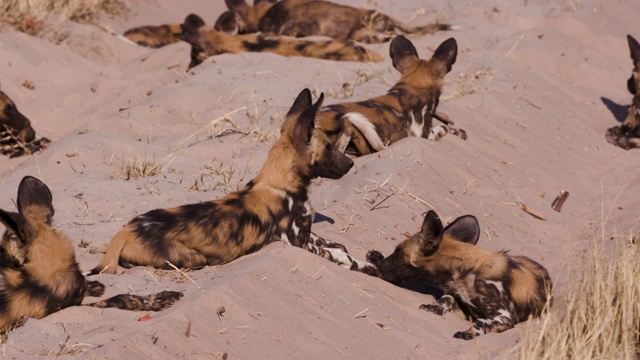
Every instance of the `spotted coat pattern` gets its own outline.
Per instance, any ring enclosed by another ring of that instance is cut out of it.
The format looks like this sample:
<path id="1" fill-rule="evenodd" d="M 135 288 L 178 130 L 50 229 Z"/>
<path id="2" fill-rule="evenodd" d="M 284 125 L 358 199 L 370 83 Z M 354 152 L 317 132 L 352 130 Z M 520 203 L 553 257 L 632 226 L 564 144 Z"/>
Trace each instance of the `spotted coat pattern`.
<path id="1" fill-rule="evenodd" d="M 261 0 L 254 1 L 253 6 L 249 6 L 245 0 L 225 0 L 229 10 L 221 15 L 216 22 L 215 30 L 244 34 L 259 32 L 270 35 L 282 35 L 298 37 L 303 37 L 320 35 L 343 41 L 354 41 L 368 43 L 378 43 L 388 41 L 395 36 L 401 34 L 428 34 L 453 29 L 449 24 L 431 24 L 423 26 L 410 26 L 376 10 L 362 9 L 320 0 L 313 1 L 295 0 L 285 0 L 281 1 Z"/>

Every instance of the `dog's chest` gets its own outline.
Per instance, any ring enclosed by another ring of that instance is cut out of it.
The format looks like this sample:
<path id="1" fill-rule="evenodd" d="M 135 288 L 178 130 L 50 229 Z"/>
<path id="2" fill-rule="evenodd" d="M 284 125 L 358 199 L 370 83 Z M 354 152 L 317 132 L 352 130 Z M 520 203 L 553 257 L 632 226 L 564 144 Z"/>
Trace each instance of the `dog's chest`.
<path id="1" fill-rule="evenodd" d="M 308 241 L 309 236 L 314 213 L 313 209 L 309 201 L 305 199 L 296 198 L 295 196 L 287 196 L 282 203 L 286 213 L 278 224 L 278 228 L 275 235 L 281 240 L 288 244 L 301 247 Z"/>

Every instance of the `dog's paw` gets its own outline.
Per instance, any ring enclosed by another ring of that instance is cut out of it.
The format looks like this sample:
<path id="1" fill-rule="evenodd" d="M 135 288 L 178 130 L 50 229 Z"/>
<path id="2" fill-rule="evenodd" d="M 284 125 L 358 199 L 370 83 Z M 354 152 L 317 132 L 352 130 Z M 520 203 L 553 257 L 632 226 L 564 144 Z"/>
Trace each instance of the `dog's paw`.
<path id="1" fill-rule="evenodd" d="M 375 277 L 381 277 L 381 274 L 379 270 L 378 269 L 377 265 L 368 264 L 368 265 L 363 266 L 361 270 L 360 271 L 368 275 Z"/>
<path id="2" fill-rule="evenodd" d="M 384 255 L 379 251 L 375 250 L 371 250 L 367 252 L 366 256 L 366 260 L 377 267 L 379 267 L 383 260 L 384 260 Z"/>
<path id="3" fill-rule="evenodd" d="M 418 308 L 435 314 L 440 315 L 440 316 L 444 314 L 444 310 L 443 307 L 437 304 L 423 304 Z"/>
<path id="4" fill-rule="evenodd" d="M 462 331 L 456 332 L 453 336 L 454 338 L 466 340 L 472 340 L 474 337 L 470 329 L 467 331 Z"/>
<path id="5" fill-rule="evenodd" d="M 103 295 L 105 291 L 105 285 L 97 281 L 88 281 L 87 283 L 87 287 L 85 291 L 85 296 L 98 297 Z"/>

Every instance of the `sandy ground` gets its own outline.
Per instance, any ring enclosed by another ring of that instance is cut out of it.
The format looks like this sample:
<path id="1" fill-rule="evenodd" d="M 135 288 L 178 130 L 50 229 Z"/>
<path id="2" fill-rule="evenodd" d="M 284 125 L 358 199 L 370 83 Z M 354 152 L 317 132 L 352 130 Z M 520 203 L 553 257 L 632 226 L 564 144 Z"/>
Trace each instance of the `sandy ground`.
<path id="1" fill-rule="evenodd" d="M 555 283 L 556 309 L 561 314 L 563 297 L 585 251 L 601 240 L 612 249 L 623 245 L 639 229 L 637 153 L 610 146 L 604 139 L 605 130 L 620 121 L 631 98 L 625 85 L 632 67 L 625 35 L 636 30 L 640 3 L 628 1 L 454 1 L 408 0 L 394 3 L 358 0 L 350 4 L 375 8 L 415 25 L 438 21 L 459 25 L 461 30 L 411 38 L 422 57 L 430 57 L 437 45 L 452 35 L 459 43 L 458 59 L 446 81 L 440 108 L 470 135 L 467 141 L 449 135 L 438 143 L 410 137 L 376 154 L 356 159 L 354 169 L 340 180 L 318 180 L 312 187 L 312 202 L 321 219 L 312 226 L 319 235 L 341 242 L 358 258 L 374 247 L 387 255 L 409 233 L 417 232 L 425 212 L 434 208 L 447 222 L 467 213 L 477 216 L 483 231 L 478 246 L 531 257 L 547 267 Z M 182 42 L 156 50 L 130 45 L 94 26 L 65 23 L 61 29 L 67 36 L 58 45 L 2 27 L 0 34 L 2 88 L 32 122 L 37 133 L 54 141 L 49 149 L 35 156 L 0 160 L 1 207 L 12 211 L 20 178 L 32 174 L 47 183 L 54 195 L 56 227 L 72 237 L 82 269 L 88 270 L 101 259 L 79 244 L 103 245 L 131 218 L 150 209 L 216 199 L 246 183 L 257 173 L 295 96 L 305 87 L 326 95 L 325 105 L 345 101 L 344 83 L 357 84 L 350 101 L 385 93 L 399 77 L 388 58 L 388 43 L 366 46 L 388 59 L 375 65 L 260 54 L 220 55 L 186 73 L 190 47 Z M 434 297 L 387 284 L 381 280 L 346 270 L 302 250 L 277 243 L 225 265 L 188 273 L 189 280 L 178 273 L 139 267 L 114 276 L 102 275 L 108 295 L 126 292 L 141 294 L 167 289 L 184 291 L 185 297 L 175 306 L 140 322 L 146 313 L 78 307 L 69 308 L 11 331 L 0 351 L 8 359 L 59 355 L 86 358 L 136 358 L 243 359 L 485 359 L 512 358 L 528 323 L 501 334 L 489 334 L 467 342 L 452 338 L 453 333 L 470 327 L 458 312 L 439 317 L 418 309 L 419 304 L 432 302 Z M 223 1 L 140 0 L 126 19 L 104 19 L 102 23 L 119 33 L 133 26 L 178 22 L 193 11 L 211 24 L 224 9 Z M 136 159 L 156 164 L 163 170 L 155 176 L 126 180 L 122 167 Z M 560 214 L 549 207 L 561 189 L 571 193 Z M 517 200 L 548 218 L 540 221 L 516 207 Z M 26 79 L 36 84 L 32 91 L 21 85 Z M 234 122 L 219 122 L 226 115 Z"/>

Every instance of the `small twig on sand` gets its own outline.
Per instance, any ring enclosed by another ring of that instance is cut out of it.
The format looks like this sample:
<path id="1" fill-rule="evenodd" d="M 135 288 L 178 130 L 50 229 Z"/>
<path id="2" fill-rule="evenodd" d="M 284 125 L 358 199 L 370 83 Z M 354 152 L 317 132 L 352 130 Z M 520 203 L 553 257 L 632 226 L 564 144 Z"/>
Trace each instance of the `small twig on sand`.
<path id="1" fill-rule="evenodd" d="M 184 276 L 189 280 L 199 289 L 204 293 L 206 293 L 198 284 L 181 270 L 169 261 L 166 261 L 167 264 L 174 269 Z"/>
<path id="2" fill-rule="evenodd" d="M 547 217 L 535 211 L 528 208 L 524 203 L 520 201 L 516 201 L 516 203 L 522 210 L 536 218 L 542 220 L 547 220 Z"/>
<path id="3" fill-rule="evenodd" d="M 367 312 L 369 308 L 367 308 L 363 310 L 357 314 L 353 316 L 354 320 L 356 318 L 363 318 L 367 316 L 362 314 L 366 312 L 366 310 Z"/>

